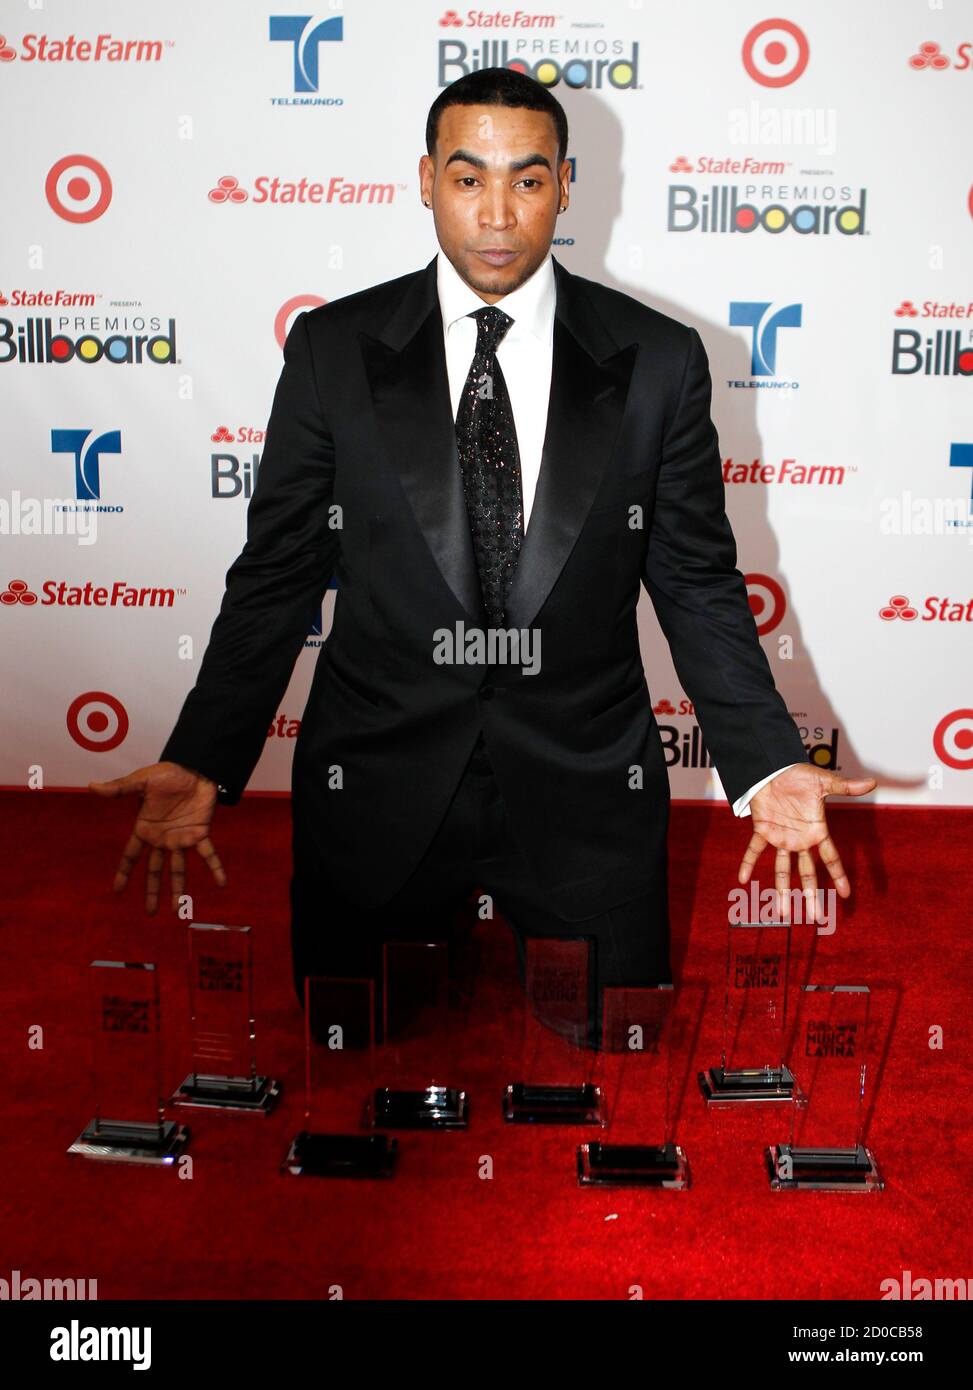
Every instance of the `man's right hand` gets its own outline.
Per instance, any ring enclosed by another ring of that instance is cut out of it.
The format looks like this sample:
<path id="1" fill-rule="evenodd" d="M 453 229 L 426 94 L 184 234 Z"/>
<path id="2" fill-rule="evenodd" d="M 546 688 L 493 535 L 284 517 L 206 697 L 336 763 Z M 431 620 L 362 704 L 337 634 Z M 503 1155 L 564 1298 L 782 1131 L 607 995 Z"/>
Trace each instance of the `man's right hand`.
<path id="1" fill-rule="evenodd" d="M 107 782 L 89 782 L 88 788 L 104 798 L 134 793 L 141 794 L 143 800 L 113 882 L 113 890 L 120 893 L 127 885 L 132 869 L 145 843 L 151 847 L 146 878 L 146 910 L 151 915 L 157 911 L 165 852 L 170 852 L 171 903 L 174 912 L 185 889 L 185 850 L 194 846 L 209 866 L 217 884 L 222 888 L 226 883 L 225 873 L 209 836 L 209 828 L 217 798 L 218 787 L 216 783 L 178 764 L 166 761 L 147 766 Z"/>

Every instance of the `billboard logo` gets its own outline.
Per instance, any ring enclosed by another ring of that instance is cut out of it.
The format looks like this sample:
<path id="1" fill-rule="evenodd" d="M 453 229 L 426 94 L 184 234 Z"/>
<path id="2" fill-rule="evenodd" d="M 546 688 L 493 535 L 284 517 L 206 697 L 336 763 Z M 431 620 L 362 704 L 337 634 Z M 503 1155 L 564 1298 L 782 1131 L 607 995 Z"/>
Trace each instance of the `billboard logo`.
<path id="1" fill-rule="evenodd" d="M 924 339 L 920 331 L 909 328 L 897 328 L 893 332 L 892 374 L 899 375 L 954 376 L 973 376 L 973 349 L 964 338 L 964 331 L 959 329 L 937 329 L 933 335 Z M 907 310 L 903 316 L 910 316 Z"/>

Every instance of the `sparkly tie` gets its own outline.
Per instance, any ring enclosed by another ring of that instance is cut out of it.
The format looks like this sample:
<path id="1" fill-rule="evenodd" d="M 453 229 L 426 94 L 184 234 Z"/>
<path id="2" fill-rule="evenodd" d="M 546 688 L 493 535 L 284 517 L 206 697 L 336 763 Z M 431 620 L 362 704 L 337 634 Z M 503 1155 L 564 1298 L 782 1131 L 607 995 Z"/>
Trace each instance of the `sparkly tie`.
<path id="1" fill-rule="evenodd" d="M 513 320 L 494 304 L 469 314 L 477 323 L 477 344 L 463 391 L 455 423 L 463 485 L 484 604 L 491 626 L 505 627 L 505 609 L 524 533 L 519 451 L 513 414 L 506 385 L 495 351 Z"/>

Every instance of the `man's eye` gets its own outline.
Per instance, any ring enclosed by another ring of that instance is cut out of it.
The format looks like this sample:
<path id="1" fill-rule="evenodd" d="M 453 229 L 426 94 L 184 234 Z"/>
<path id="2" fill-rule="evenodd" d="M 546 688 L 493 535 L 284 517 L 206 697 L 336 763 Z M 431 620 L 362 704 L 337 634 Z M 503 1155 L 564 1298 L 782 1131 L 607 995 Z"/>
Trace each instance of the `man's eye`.
<path id="1" fill-rule="evenodd" d="M 540 181 L 532 177 L 528 177 L 520 182 L 525 185 L 530 184 L 536 186 L 540 186 Z"/>

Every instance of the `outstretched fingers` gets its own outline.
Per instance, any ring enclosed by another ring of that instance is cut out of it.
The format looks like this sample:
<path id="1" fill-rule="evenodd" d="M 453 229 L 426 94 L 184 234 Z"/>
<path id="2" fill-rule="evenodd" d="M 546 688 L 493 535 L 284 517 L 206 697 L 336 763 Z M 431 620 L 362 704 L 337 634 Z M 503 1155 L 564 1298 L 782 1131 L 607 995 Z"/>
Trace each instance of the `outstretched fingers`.
<path id="1" fill-rule="evenodd" d="M 144 843 L 133 833 L 129 838 L 123 850 L 113 883 L 113 890 L 118 893 L 125 888 L 129 880 L 132 870 L 140 855 Z"/>
<path id="2" fill-rule="evenodd" d="M 222 887 L 226 885 L 226 876 L 218 855 L 208 835 L 195 846 L 198 852 L 208 865 L 217 884 Z"/>
<path id="3" fill-rule="evenodd" d="M 783 920 L 787 921 L 790 917 L 790 889 L 791 877 L 790 852 L 781 846 L 776 852 L 775 859 L 775 886 L 777 890 L 779 911 Z"/>
<path id="4" fill-rule="evenodd" d="M 758 833 L 754 832 L 743 855 L 738 877 L 738 881 L 743 885 L 749 881 L 753 870 L 761 854 L 769 842 Z"/>
<path id="5" fill-rule="evenodd" d="M 846 874 L 836 847 L 829 834 L 818 846 L 820 856 L 834 882 L 839 895 L 843 897 L 850 896 L 850 883 Z"/>
<path id="6" fill-rule="evenodd" d="M 170 853 L 170 878 L 171 904 L 174 911 L 178 911 L 180 897 L 185 893 L 185 857 L 182 849 L 174 848 Z"/>
<path id="7" fill-rule="evenodd" d="M 146 880 L 146 909 L 148 914 L 152 915 L 157 911 L 164 858 L 164 850 L 158 846 L 152 848 L 149 856 Z"/>
<path id="8" fill-rule="evenodd" d="M 815 863 L 812 855 L 808 849 L 802 849 L 798 854 L 798 871 L 801 881 L 806 911 L 806 920 L 812 924 L 816 919 L 817 889 L 817 876 Z"/>

